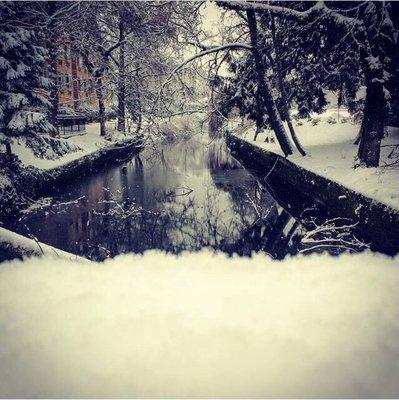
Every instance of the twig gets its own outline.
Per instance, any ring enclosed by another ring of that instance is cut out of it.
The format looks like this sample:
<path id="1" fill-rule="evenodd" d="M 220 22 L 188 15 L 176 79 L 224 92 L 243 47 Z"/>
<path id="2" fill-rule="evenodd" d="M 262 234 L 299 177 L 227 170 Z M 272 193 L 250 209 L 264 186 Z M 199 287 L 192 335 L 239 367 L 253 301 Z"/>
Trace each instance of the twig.
<path id="1" fill-rule="evenodd" d="M 41 246 L 39 241 L 37 239 L 30 231 L 29 227 L 25 224 L 24 225 L 25 229 L 28 231 L 28 235 L 31 239 L 35 241 L 35 242 L 39 248 L 42 254 L 43 256 L 44 254 L 44 252 Z"/>

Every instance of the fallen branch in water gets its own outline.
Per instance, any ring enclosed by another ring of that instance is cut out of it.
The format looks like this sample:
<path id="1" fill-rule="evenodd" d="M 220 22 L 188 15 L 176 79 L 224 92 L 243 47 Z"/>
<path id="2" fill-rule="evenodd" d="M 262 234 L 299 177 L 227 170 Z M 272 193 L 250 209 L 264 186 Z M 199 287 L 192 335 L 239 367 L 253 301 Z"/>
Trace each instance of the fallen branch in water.
<path id="1" fill-rule="evenodd" d="M 353 231 L 360 222 L 356 222 L 351 224 L 346 223 L 342 225 L 338 224 L 349 220 L 345 218 L 334 218 L 324 222 L 322 225 L 316 225 L 315 221 L 311 221 L 315 226 L 315 228 L 307 232 L 301 239 L 301 243 L 306 246 L 311 246 L 300 250 L 299 253 L 309 252 L 318 249 L 324 248 L 334 250 L 342 249 L 352 251 L 361 251 L 370 247 L 370 245 L 360 240 L 355 236 Z"/>

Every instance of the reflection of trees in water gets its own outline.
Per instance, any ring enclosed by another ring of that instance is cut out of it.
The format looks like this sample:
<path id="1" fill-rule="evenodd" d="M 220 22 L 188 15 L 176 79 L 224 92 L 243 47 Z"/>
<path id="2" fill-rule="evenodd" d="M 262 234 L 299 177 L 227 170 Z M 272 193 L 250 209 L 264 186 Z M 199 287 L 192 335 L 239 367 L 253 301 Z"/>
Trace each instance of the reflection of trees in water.
<path id="1" fill-rule="evenodd" d="M 241 216 L 243 227 L 237 240 L 226 243 L 223 249 L 230 253 L 237 253 L 243 255 L 249 255 L 254 251 L 263 251 L 275 258 L 282 258 L 288 253 L 293 254 L 298 251 L 298 242 L 296 235 L 299 227 L 299 223 L 291 215 L 278 205 L 266 190 L 255 179 L 247 181 L 243 186 L 235 186 L 228 184 L 221 186 L 219 182 L 219 187 L 229 192 L 232 200 L 234 212 Z"/>
<path id="2" fill-rule="evenodd" d="M 173 197 L 169 192 L 164 194 L 165 198 L 165 209 L 159 212 L 146 210 L 131 202 L 121 203 L 110 201 L 107 208 L 95 214 L 91 224 L 93 236 L 89 239 L 91 243 L 98 243 L 101 238 L 101 247 L 106 249 L 110 256 L 114 256 L 118 254 L 131 251 L 139 253 L 149 249 L 157 248 L 169 252 L 178 253 L 184 250 L 199 250 L 204 247 L 209 247 L 215 249 L 223 249 L 227 241 L 238 239 L 245 228 L 240 218 L 232 218 L 228 210 L 218 208 L 218 198 L 221 194 L 214 190 L 208 190 L 205 201 L 199 205 L 193 196 Z M 90 256 L 96 259 L 105 258 L 103 249 L 98 250 L 98 246 L 94 245 Z"/>
<path id="3" fill-rule="evenodd" d="M 253 251 L 264 251 L 276 258 L 282 258 L 287 254 L 306 253 L 327 251 L 331 254 L 339 254 L 346 251 L 354 252 L 361 251 L 368 247 L 355 233 L 356 223 L 338 217 L 332 220 L 320 204 L 315 204 L 314 200 L 306 197 L 294 188 L 276 180 L 269 181 L 269 190 L 252 177 L 245 173 L 239 174 L 244 170 L 229 171 L 230 175 L 235 173 L 239 184 L 234 184 L 234 179 L 224 179 L 224 175 L 220 173 L 220 168 L 227 164 L 222 163 L 209 164 L 212 179 L 218 188 L 225 191 L 230 195 L 235 213 L 241 217 L 242 227 L 239 239 L 234 241 L 225 242 L 221 248 L 230 253 L 236 252 L 243 255 L 249 255 Z M 218 148 L 215 153 L 220 152 L 225 158 L 227 152 L 223 153 L 224 148 Z M 273 197 L 269 194 L 273 192 Z"/>
<path id="4" fill-rule="evenodd" d="M 234 158 L 229 153 L 226 146 L 216 142 L 214 147 L 210 149 L 210 158 L 209 167 L 211 176 L 216 187 L 228 193 L 231 199 L 233 210 L 240 220 L 241 227 L 237 236 L 225 239 L 221 246 L 223 250 L 231 253 L 235 252 L 242 255 L 250 255 L 252 251 L 264 251 L 277 258 L 282 258 L 288 253 L 296 253 L 298 241 L 294 239 L 299 223 L 280 207 L 268 192 L 255 178 L 248 174 Z M 226 170 L 230 178 L 226 180 Z"/>
<path id="5" fill-rule="evenodd" d="M 221 114 L 220 111 L 214 111 L 210 113 L 208 128 L 209 132 L 209 136 L 212 138 L 219 138 L 223 136 L 223 129 L 226 124 L 226 117 Z"/>
<path id="6" fill-rule="evenodd" d="M 228 151 L 226 142 L 223 140 L 215 140 L 208 144 L 208 166 L 211 172 L 215 170 L 225 170 L 240 169 L 242 168 L 238 161 L 237 161 L 230 155 Z"/>

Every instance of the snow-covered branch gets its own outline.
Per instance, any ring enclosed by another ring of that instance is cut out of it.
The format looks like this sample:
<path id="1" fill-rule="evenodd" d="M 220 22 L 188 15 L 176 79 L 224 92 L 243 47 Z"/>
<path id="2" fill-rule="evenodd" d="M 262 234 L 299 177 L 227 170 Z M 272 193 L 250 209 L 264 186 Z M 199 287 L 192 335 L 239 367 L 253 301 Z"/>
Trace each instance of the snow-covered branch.
<path id="1" fill-rule="evenodd" d="M 173 75 L 183 68 L 186 65 L 196 59 L 202 57 L 206 55 L 225 50 L 234 50 L 238 49 L 251 50 L 251 46 L 243 43 L 229 43 L 221 46 L 211 47 L 206 49 L 198 53 L 187 59 L 174 68 L 163 83 L 162 86 L 163 87 L 169 82 Z"/>
<path id="2" fill-rule="evenodd" d="M 355 26 L 362 27 L 362 23 L 359 19 L 346 16 L 328 7 L 324 1 L 319 1 L 307 10 L 303 11 L 296 10 L 289 7 L 273 5 L 265 2 L 245 0 L 233 0 L 229 1 L 217 1 L 218 4 L 232 10 L 240 10 L 267 11 L 273 14 L 294 18 L 294 19 L 304 21 L 323 14 L 335 21 L 337 25 Z"/>

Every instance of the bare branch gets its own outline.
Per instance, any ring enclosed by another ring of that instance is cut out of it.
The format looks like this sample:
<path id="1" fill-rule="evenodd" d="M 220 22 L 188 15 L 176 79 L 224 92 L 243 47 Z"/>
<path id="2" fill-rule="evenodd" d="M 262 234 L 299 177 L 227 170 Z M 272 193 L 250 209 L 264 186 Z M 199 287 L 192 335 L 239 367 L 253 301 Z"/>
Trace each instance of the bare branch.
<path id="1" fill-rule="evenodd" d="M 252 50 L 252 47 L 249 45 L 241 43 L 230 43 L 223 45 L 209 48 L 196 54 L 184 61 L 172 70 L 164 82 L 161 87 L 163 88 L 170 80 L 172 76 L 180 70 L 186 65 L 196 59 L 202 57 L 206 55 L 225 50 L 240 49 L 248 50 Z"/>

